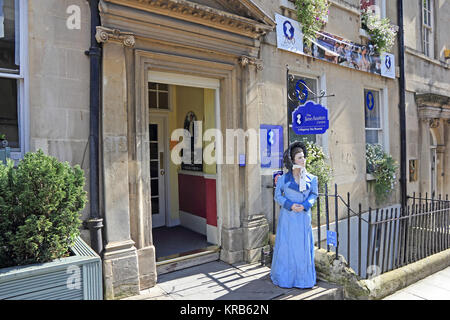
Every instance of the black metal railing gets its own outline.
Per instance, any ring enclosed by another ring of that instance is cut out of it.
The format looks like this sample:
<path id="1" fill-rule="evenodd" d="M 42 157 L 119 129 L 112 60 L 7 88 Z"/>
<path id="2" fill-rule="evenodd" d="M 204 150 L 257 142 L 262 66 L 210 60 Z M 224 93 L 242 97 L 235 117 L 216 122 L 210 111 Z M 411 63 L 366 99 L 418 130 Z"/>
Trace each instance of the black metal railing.
<path id="1" fill-rule="evenodd" d="M 404 209 L 399 206 L 380 209 L 369 209 L 363 213 L 361 204 L 358 204 L 358 211 L 352 211 L 349 192 L 346 200 L 339 195 L 335 184 L 334 194 L 330 194 L 326 185 L 324 194 L 320 192 L 317 203 L 317 244 L 320 249 L 323 240 L 328 240 L 328 232 L 332 231 L 337 240 L 332 246 L 338 259 L 338 254 L 342 254 L 359 277 L 366 278 L 393 270 L 447 249 L 450 247 L 450 202 L 447 195 L 445 200 L 440 196 L 436 198 L 431 198 L 414 195 L 408 198 L 408 204 Z M 334 199 L 334 213 L 335 219 L 331 229 L 330 218 L 330 198 Z M 326 229 L 327 236 L 322 238 L 322 228 Z M 325 225 L 321 226 L 321 217 L 325 215 Z M 330 245 L 327 241 L 327 252 L 331 251 Z M 325 212 L 322 212 L 322 201 L 325 205 Z M 344 211 L 340 211 L 339 206 L 344 207 Z"/>

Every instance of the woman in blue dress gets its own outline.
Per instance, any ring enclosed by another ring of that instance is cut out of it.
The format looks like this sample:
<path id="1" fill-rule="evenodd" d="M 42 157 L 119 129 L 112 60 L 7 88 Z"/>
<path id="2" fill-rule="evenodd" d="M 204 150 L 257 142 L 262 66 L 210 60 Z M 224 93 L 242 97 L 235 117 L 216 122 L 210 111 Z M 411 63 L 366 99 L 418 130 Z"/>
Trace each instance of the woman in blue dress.
<path id="1" fill-rule="evenodd" d="M 284 163 L 289 172 L 279 178 L 276 185 L 275 199 L 282 207 L 279 216 L 271 272 L 271 278 L 274 284 L 284 288 L 312 288 L 316 283 L 316 275 L 314 261 L 314 242 L 311 223 L 311 208 L 314 204 L 318 195 L 318 182 L 317 177 L 305 171 L 307 152 L 305 145 L 301 142 L 293 142 L 284 153 Z"/>

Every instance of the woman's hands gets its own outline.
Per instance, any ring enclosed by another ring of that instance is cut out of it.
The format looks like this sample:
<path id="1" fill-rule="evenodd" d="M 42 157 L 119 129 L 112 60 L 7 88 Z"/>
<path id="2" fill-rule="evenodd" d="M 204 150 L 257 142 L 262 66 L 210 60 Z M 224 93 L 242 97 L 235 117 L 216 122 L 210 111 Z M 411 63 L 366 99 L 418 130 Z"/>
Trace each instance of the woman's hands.
<path id="1" fill-rule="evenodd" d="M 291 208 L 292 211 L 297 212 L 301 212 L 305 209 L 304 208 L 302 205 L 298 204 L 293 204 Z"/>

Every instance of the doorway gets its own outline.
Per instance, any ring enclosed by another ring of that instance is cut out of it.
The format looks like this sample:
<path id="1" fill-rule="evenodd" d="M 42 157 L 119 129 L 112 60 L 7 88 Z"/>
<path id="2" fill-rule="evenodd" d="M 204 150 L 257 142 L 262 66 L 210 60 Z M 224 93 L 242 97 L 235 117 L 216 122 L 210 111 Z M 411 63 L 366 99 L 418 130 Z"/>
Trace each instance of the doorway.
<path id="1" fill-rule="evenodd" d="M 210 252 L 217 252 L 220 244 L 218 220 L 219 213 L 217 202 L 217 184 L 220 168 L 216 165 L 208 165 L 202 162 L 203 141 L 200 150 L 193 150 L 193 155 L 200 151 L 200 162 L 175 164 L 171 153 L 181 141 L 173 140 L 172 133 L 177 129 L 186 129 L 192 136 L 192 142 L 198 138 L 202 141 L 202 134 L 209 128 L 216 128 L 218 109 L 219 80 L 207 79 L 190 76 L 149 71 L 148 83 L 149 133 L 152 219 L 152 237 L 156 252 L 157 271 L 158 266 L 183 257 L 187 259 Z M 201 124 L 200 129 L 194 128 L 194 120 Z"/>

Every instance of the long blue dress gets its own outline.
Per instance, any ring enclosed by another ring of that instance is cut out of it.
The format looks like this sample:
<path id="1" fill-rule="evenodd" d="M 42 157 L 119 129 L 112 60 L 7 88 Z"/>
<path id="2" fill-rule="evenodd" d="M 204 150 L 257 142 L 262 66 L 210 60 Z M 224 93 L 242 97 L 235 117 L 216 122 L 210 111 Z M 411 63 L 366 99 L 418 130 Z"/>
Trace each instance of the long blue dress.
<path id="1" fill-rule="evenodd" d="M 318 183 L 316 175 L 306 174 L 306 190 L 302 192 L 299 191 L 299 186 L 295 181 L 291 171 L 278 179 L 275 194 L 275 200 L 282 206 L 279 217 L 271 270 L 271 278 L 274 284 L 284 288 L 312 288 L 316 283 L 316 275 L 314 263 L 314 242 L 311 223 L 311 208 L 314 204 L 318 195 Z M 301 212 L 295 212 L 290 210 L 294 203 L 300 204 L 304 206 L 305 210 Z"/>

